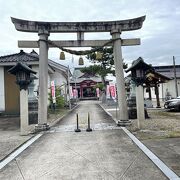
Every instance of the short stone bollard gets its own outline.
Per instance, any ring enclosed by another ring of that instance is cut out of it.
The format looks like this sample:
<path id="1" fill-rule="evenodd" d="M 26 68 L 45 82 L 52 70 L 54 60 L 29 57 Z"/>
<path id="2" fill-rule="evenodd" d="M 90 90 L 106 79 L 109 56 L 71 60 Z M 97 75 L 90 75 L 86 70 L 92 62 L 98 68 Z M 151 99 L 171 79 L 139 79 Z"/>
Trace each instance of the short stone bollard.
<path id="1" fill-rule="evenodd" d="M 88 112 L 88 128 L 86 130 L 87 132 L 91 132 L 92 130 L 90 127 L 90 114 Z"/>
<path id="2" fill-rule="evenodd" d="M 81 132 L 81 130 L 79 128 L 79 119 L 78 114 L 76 114 L 77 126 L 77 128 L 73 131 L 77 132 Z"/>

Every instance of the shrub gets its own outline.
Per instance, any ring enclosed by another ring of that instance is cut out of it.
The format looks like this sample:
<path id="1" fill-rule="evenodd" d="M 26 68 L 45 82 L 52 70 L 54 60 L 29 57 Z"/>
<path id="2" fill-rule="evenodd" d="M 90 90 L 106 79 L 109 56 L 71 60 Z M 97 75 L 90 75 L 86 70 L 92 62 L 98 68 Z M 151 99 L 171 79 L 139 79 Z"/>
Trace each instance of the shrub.
<path id="1" fill-rule="evenodd" d="M 61 108 L 65 106 L 65 100 L 63 96 L 62 96 L 60 92 L 61 92 L 61 90 L 59 86 L 56 86 L 55 89 L 56 103 L 56 108 Z M 51 91 L 49 94 L 49 98 L 48 98 L 50 102 L 50 106 L 51 105 L 53 104 L 53 101 Z"/>

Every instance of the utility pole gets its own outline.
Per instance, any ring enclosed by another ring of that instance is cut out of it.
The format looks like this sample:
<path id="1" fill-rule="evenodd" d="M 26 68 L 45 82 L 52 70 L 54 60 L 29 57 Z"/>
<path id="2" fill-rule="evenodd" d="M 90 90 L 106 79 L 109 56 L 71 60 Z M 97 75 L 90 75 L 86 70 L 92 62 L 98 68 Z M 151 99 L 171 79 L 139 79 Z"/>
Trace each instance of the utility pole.
<path id="1" fill-rule="evenodd" d="M 177 84 L 176 71 L 175 61 L 175 57 L 173 55 L 173 63 L 174 71 L 174 75 L 175 87 L 176 97 L 178 97 L 178 89 Z"/>
<path id="2" fill-rule="evenodd" d="M 77 83 L 77 78 L 75 68 L 74 62 L 74 58 L 72 54 L 72 58 L 73 70 L 74 70 L 73 75 L 73 80 L 75 84 L 75 90 L 76 94 L 75 98 L 76 104 L 77 105 L 78 96 Z"/>
<path id="3" fill-rule="evenodd" d="M 67 71 L 68 75 L 67 73 L 68 77 L 67 81 L 68 83 L 68 93 L 69 99 L 68 97 L 69 103 L 69 108 L 71 111 L 71 98 L 70 85 L 70 74 L 69 73 L 70 69 L 68 64 L 68 73 Z"/>

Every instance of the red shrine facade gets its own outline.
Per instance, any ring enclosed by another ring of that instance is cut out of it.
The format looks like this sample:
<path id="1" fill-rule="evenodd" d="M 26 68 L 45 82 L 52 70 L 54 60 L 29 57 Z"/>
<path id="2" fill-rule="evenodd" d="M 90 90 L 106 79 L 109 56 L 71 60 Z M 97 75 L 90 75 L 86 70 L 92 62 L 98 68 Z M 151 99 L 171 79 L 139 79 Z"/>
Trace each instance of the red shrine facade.
<path id="1" fill-rule="evenodd" d="M 81 72 L 79 67 L 74 70 L 73 76 L 70 82 L 71 87 L 72 85 L 72 90 L 77 90 L 78 98 L 81 99 L 98 99 L 98 95 L 97 93 L 96 86 L 98 83 L 102 83 L 102 81 L 100 77 L 95 75 L 84 73 Z"/>

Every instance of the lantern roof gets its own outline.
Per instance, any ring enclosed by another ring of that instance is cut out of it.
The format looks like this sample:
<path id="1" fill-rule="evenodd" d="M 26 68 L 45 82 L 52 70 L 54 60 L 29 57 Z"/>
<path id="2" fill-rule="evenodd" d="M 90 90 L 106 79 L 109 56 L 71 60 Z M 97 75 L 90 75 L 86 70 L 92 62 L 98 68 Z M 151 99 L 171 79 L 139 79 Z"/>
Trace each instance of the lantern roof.
<path id="1" fill-rule="evenodd" d="M 17 64 L 7 71 L 10 73 L 16 75 L 17 72 L 22 71 L 26 72 L 27 73 L 31 73 L 36 74 L 36 72 L 34 71 L 26 65 L 23 63 L 18 62 Z"/>
<path id="2" fill-rule="evenodd" d="M 132 71 L 138 69 L 142 69 L 146 71 L 146 70 L 154 68 L 152 66 L 144 62 L 145 61 L 141 58 L 143 57 L 139 57 L 137 60 L 133 61 L 132 66 L 125 71 L 126 73 L 130 71 Z"/>
<path id="3" fill-rule="evenodd" d="M 170 80 L 173 79 L 162 74 L 157 72 L 154 70 L 148 70 L 146 73 L 146 84 L 153 84 L 158 82 L 159 83 L 165 83 Z"/>

